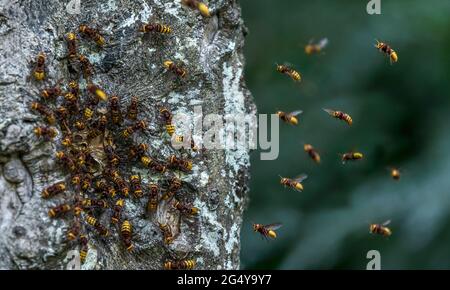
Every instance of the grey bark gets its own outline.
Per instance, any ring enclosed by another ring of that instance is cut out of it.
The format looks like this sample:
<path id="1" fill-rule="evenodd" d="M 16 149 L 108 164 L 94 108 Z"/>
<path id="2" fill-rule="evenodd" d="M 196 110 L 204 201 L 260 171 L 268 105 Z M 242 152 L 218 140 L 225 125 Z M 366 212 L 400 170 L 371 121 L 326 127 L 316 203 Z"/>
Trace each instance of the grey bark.
<path id="1" fill-rule="evenodd" d="M 69 15 L 66 10 L 68 1 L 22 0 L 2 0 L 0 6 L 0 253 L 0 269 L 28 269 L 33 268 L 60 269 L 67 268 L 67 251 L 79 249 L 77 245 L 66 240 L 68 219 L 50 219 L 47 215 L 48 207 L 56 204 L 56 200 L 42 200 L 40 192 L 47 186 L 64 179 L 65 175 L 53 157 L 57 149 L 57 143 L 44 142 L 33 135 L 33 127 L 43 123 L 42 118 L 30 110 L 31 101 L 39 100 L 39 90 L 45 86 L 29 80 L 31 68 L 30 61 L 34 60 L 40 50 L 47 54 L 48 81 L 44 84 L 49 85 L 60 79 L 68 80 L 65 34 L 70 31 L 76 31 L 81 23 L 89 23 L 100 28 L 108 43 L 103 50 L 98 50 L 89 41 L 79 42 L 79 49 L 91 58 L 96 72 L 94 82 L 100 84 L 109 93 L 121 96 L 123 105 L 128 104 L 130 96 L 135 95 L 141 99 L 141 116 L 150 121 L 150 128 L 158 134 L 145 134 L 143 138 L 158 155 L 165 158 L 174 152 L 167 137 L 163 137 L 157 119 L 156 104 L 164 104 L 174 112 L 187 112 L 192 110 L 194 105 L 201 105 L 204 113 L 255 113 L 255 107 L 243 79 L 243 57 L 244 29 L 239 6 L 235 0 L 206 1 L 213 17 L 203 18 L 197 11 L 184 7 L 179 1 L 151 0 L 132 1 L 128 0 L 95 1 L 81 0 L 81 15 Z M 155 219 L 144 214 L 144 203 L 130 199 L 124 212 L 135 227 L 133 239 L 137 251 L 127 254 L 116 234 L 105 240 L 90 232 L 89 253 L 83 269 L 161 269 L 165 260 L 187 257 L 196 260 L 198 269 L 235 269 L 239 267 L 240 233 L 243 212 L 246 202 L 249 162 L 249 153 L 247 149 L 233 150 L 207 150 L 203 153 L 190 153 L 194 164 L 193 174 L 182 176 L 187 197 L 200 209 L 200 215 L 192 220 L 180 218 L 181 232 L 172 245 L 165 245 Z M 137 34 L 138 25 L 149 20 L 169 24 L 174 32 L 168 37 L 142 37 Z M 162 62 L 167 59 L 184 62 L 189 74 L 187 80 L 181 82 L 162 68 Z M 102 217 L 107 225 L 109 216 Z"/>

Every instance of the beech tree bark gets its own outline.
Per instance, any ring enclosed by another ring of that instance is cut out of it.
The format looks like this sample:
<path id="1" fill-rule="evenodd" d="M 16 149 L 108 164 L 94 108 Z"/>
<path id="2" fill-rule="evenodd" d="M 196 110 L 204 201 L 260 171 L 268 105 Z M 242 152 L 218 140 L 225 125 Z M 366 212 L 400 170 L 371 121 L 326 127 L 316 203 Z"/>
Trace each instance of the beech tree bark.
<path id="1" fill-rule="evenodd" d="M 77 32 L 80 24 L 85 23 L 99 28 L 106 41 L 104 49 L 97 49 L 92 43 L 80 40 L 78 49 L 89 57 L 95 71 L 93 82 L 101 85 L 109 95 L 120 95 L 123 105 L 128 104 L 131 96 L 138 96 L 140 100 L 140 116 L 147 120 L 155 133 L 144 134 L 143 139 L 163 159 L 175 152 L 159 123 L 157 106 L 164 105 L 174 112 L 191 112 L 194 106 L 201 106 L 204 114 L 255 113 L 256 109 L 243 78 L 243 50 L 245 30 L 237 0 L 203 1 L 209 6 L 211 18 L 202 17 L 199 12 L 182 5 L 180 0 L 116 0 L 102 1 L 80 0 L 80 14 L 69 14 L 65 6 L 71 1 L 19 0 L 1 0 L 0 9 L 0 262 L 1 269 L 66 269 L 69 261 L 68 251 L 80 249 L 78 244 L 66 240 L 68 219 L 50 219 L 47 214 L 49 207 L 55 205 L 55 201 L 41 199 L 40 194 L 44 188 L 65 178 L 65 174 L 54 158 L 58 143 L 44 142 L 33 134 L 33 128 L 43 124 L 42 118 L 30 110 L 31 102 L 40 100 L 39 91 L 63 78 L 66 85 L 69 76 L 65 35 L 70 31 Z M 89 232 L 89 251 L 82 269 L 162 269 L 164 261 L 187 258 L 196 260 L 196 269 L 239 269 L 240 232 L 249 176 L 249 150 L 243 148 L 234 150 L 207 150 L 203 152 L 189 153 L 194 165 L 192 174 L 182 176 L 187 199 L 200 209 L 199 215 L 191 220 L 180 217 L 180 233 L 172 244 L 166 245 L 154 217 L 146 216 L 144 201 L 129 200 L 124 211 L 134 227 L 133 240 L 136 250 L 131 253 L 125 252 L 117 233 L 105 240 Z M 47 79 L 42 85 L 30 79 L 32 64 L 40 50 L 46 54 Z M 141 35 L 138 31 L 140 24 L 150 21 L 167 24 L 173 29 L 170 35 Z M 187 80 L 179 81 L 175 76 L 164 70 L 162 63 L 168 59 L 184 64 L 188 72 Z M 110 217 L 106 216 L 103 219 L 107 225 Z M 144 179 L 149 173 L 143 172 Z"/>

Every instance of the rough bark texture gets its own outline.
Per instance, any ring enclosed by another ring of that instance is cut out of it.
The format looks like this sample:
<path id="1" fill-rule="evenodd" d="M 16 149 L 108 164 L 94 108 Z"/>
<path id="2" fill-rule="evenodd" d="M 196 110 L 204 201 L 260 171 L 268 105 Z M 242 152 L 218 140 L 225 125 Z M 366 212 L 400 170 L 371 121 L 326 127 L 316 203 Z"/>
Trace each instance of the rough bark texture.
<path id="1" fill-rule="evenodd" d="M 194 105 L 201 105 L 204 113 L 247 113 L 256 111 L 243 80 L 243 53 L 244 29 L 239 6 L 234 0 L 206 1 L 213 17 L 204 18 L 196 11 L 183 6 L 180 1 L 150 0 L 119 0 L 101 1 L 81 0 L 81 15 L 71 15 L 66 12 L 66 1 L 22 0 L 2 0 L 0 6 L 0 239 L 0 268 L 7 269 L 43 268 L 58 269 L 65 268 L 67 263 L 66 251 L 78 249 L 76 244 L 66 241 L 67 219 L 50 219 L 47 215 L 48 207 L 56 204 L 56 200 L 42 200 L 40 192 L 47 186 L 64 179 L 64 172 L 54 159 L 57 143 L 44 142 L 33 135 L 33 127 L 43 123 L 41 118 L 30 111 L 30 103 L 39 99 L 39 90 L 61 79 L 68 80 L 65 36 L 68 31 L 77 31 L 80 23 L 90 23 L 100 28 L 108 43 L 104 49 L 96 49 L 92 43 L 79 41 L 79 50 L 87 55 L 95 67 L 94 82 L 102 85 L 108 93 L 121 96 L 123 105 L 128 104 L 130 96 L 135 95 L 141 99 L 140 114 L 149 121 L 151 130 L 142 137 L 162 159 L 174 152 L 167 137 L 162 137 L 163 128 L 158 123 L 156 106 L 162 104 L 175 112 L 191 112 Z M 165 245 L 155 219 L 144 214 L 144 201 L 129 200 L 124 212 L 135 227 L 133 238 L 136 250 L 132 253 L 126 253 L 117 235 L 102 240 L 91 232 L 88 257 L 82 268 L 87 269 L 161 269 L 165 260 L 186 257 L 197 260 L 197 269 L 235 269 L 239 267 L 240 231 L 246 198 L 249 162 L 248 149 L 233 150 L 207 150 L 203 153 L 189 153 L 194 163 L 193 173 L 182 177 L 187 199 L 200 209 L 200 215 L 192 220 L 181 218 L 181 233 L 171 245 Z M 43 85 L 30 80 L 31 62 L 41 50 L 47 54 L 48 79 Z M 169 36 L 141 36 L 137 31 L 140 24 L 150 20 L 169 24 L 174 32 Z M 181 81 L 163 69 L 162 62 L 167 59 L 184 62 L 189 74 L 188 79 Z M 158 178 L 142 170 L 143 178 Z M 108 225 L 109 215 L 101 218 Z"/>

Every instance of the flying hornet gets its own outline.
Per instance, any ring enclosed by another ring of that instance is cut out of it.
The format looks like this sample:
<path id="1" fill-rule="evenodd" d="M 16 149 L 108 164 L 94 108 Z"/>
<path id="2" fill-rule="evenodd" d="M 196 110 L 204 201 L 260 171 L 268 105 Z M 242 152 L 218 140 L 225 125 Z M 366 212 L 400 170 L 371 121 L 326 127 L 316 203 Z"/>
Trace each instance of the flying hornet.
<path id="1" fill-rule="evenodd" d="M 307 55 L 311 55 L 315 53 L 320 53 L 328 44 L 328 40 L 327 38 L 323 38 L 317 43 L 313 43 L 311 40 L 305 47 L 305 52 Z"/>
<path id="2" fill-rule="evenodd" d="M 363 158 L 363 154 L 359 152 L 346 152 L 348 153 L 343 153 L 341 156 L 342 163 L 344 164 L 348 161 L 352 161 L 359 160 Z"/>
<path id="3" fill-rule="evenodd" d="M 376 40 L 377 42 L 374 46 L 381 52 L 382 52 L 389 56 L 391 64 L 397 62 L 398 60 L 398 56 L 395 50 L 394 50 L 387 44 Z"/>
<path id="4" fill-rule="evenodd" d="M 391 177 L 395 180 L 400 180 L 401 174 L 401 173 L 400 169 L 393 167 L 394 168 L 389 168 Z"/>
<path id="5" fill-rule="evenodd" d="M 276 68 L 276 70 L 279 72 L 288 76 L 294 81 L 296 82 L 300 82 L 302 78 L 300 73 L 291 67 L 287 65 L 278 65 L 277 63 Z"/>
<path id="6" fill-rule="evenodd" d="M 298 120 L 297 116 L 303 113 L 302 109 L 288 113 L 284 113 L 286 112 L 279 111 L 276 113 L 282 121 L 283 121 L 292 125 L 296 125 L 298 124 Z"/>
<path id="7" fill-rule="evenodd" d="M 210 14 L 208 6 L 202 2 L 198 0 L 182 0 L 182 3 L 187 6 L 193 9 L 197 9 L 203 17 L 210 17 Z"/>
<path id="8" fill-rule="evenodd" d="M 311 159 L 317 163 L 321 163 L 320 162 L 321 159 L 319 154 L 311 144 L 304 144 L 304 151 L 309 155 Z"/>
<path id="9" fill-rule="evenodd" d="M 97 101 L 105 101 L 108 99 L 108 95 L 101 89 L 96 85 L 92 83 L 89 83 L 87 86 L 87 90 L 99 100 Z"/>
<path id="10" fill-rule="evenodd" d="M 277 237 L 276 230 L 280 228 L 283 225 L 280 223 L 276 223 L 267 225 L 257 224 L 253 224 L 253 230 L 261 234 L 263 238 L 267 239 L 272 238 L 270 239 L 274 239 Z"/>
<path id="11" fill-rule="evenodd" d="M 329 114 L 331 116 L 337 119 L 339 119 L 345 121 L 348 125 L 352 125 L 353 121 L 350 115 L 341 111 L 337 111 L 329 109 L 324 108 L 323 110 Z"/>
<path id="12" fill-rule="evenodd" d="M 392 231 L 387 227 L 390 223 L 392 221 L 388 220 L 382 224 L 370 224 L 369 228 L 369 232 L 372 234 L 376 234 L 381 235 L 385 237 L 388 237 L 392 235 Z"/>
<path id="13" fill-rule="evenodd" d="M 281 178 L 280 183 L 285 186 L 288 187 L 293 188 L 294 190 L 302 192 L 304 189 L 302 182 L 304 180 L 308 177 L 306 174 L 302 174 L 297 177 L 293 179 L 288 178 L 284 177 L 279 177 Z"/>

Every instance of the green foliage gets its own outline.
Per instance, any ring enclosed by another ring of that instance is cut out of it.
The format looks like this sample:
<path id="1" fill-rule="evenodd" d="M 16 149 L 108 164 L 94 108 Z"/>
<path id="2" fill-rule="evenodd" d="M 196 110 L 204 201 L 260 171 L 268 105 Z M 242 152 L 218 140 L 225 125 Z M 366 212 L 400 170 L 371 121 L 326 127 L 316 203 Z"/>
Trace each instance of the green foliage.
<path id="1" fill-rule="evenodd" d="M 278 109 L 286 111 L 304 110 L 298 128 L 280 123 L 280 155 L 276 161 L 259 161 L 259 154 L 254 153 L 252 160 L 251 202 L 242 230 L 242 268 L 314 269 L 337 268 L 366 269 L 366 252 L 372 249 L 381 251 L 382 269 L 450 268 L 450 235 L 448 230 L 450 210 L 450 133 L 450 78 L 450 2 L 440 0 L 426 1 L 414 0 L 382 1 L 382 15 L 367 15 L 366 10 L 367 1 L 347 1 L 249 0 L 241 2 L 245 22 L 250 32 L 246 41 L 246 79 L 260 113 L 273 113 Z M 261 223 L 284 222 L 284 227 L 279 230 L 277 240 L 267 243 L 251 230 L 251 221 Z M 298 86 L 275 71 L 275 62 L 291 62 L 303 75 L 304 81 Z M 300 193 L 285 189 L 280 185 L 278 175 L 293 177 L 303 172 L 310 176 L 304 183 L 305 191 Z M 380 223 L 391 218 L 393 234 L 389 239 L 370 235 L 368 231 L 368 223 Z M 313 37 L 316 41 L 327 36 L 330 42 L 324 54 L 308 56 L 302 51 L 304 46 Z M 390 66 L 388 58 L 374 48 L 375 38 L 388 43 L 398 52 L 399 62 Z M 324 107 L 344 110 L 353 117 L 354 124 L 351 128 L 320 111 Z M 342 165 L 337 154 L 355 149 L 364 153 L 366 158 L 361 162 Z M 315 165 L 302 150 L 303 142 L 311 143 L 320 151 L 323 161 L 321 165 Z M 403 172 L 402 178 L 398 183 L 389 178 L 388 166 L 399 166 Z"/>

